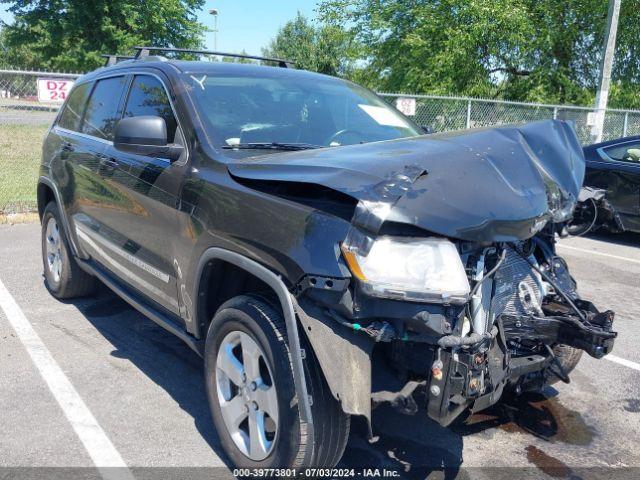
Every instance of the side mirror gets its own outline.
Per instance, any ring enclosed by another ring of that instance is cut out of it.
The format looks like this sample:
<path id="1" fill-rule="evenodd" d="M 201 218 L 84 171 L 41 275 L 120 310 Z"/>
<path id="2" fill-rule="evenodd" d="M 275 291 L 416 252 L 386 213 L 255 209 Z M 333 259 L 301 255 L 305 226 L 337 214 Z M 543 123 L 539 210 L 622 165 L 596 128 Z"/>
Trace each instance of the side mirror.
<path id="1" fill-rule="evenodd" d="M 183 152 L 183 147 L 176 144 L 168 144 L 167 139 L 166 122 L 162 117 L 156 116 L 139 116 L 137 117 L 127 117 L 120 120 L 116 125 L 114 137 L 114 145 L 116 149 L 125 152 L 140 155 L 159 158 L 163 158 L 173 161 L 177 160 Z"/>
<path id="2" fill-rule="evenodd" d="M 434 133 L 434 131 L 432 127 L 427 125 L 420 125 L 420 127 L 425 134 L 430 134 Z"/>

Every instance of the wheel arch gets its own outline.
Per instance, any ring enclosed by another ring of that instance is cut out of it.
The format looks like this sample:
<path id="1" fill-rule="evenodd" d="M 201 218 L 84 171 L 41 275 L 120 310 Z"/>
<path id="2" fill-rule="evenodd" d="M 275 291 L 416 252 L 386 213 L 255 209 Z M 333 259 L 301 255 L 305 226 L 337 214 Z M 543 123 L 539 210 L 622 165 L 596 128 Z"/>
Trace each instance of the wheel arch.
<path id="1" fill-rule="evenodd" d="M 73 256 L 78 257 L 79 253 L 74 232 L 71 228 L 66 212 L 65 206 L 59 191 L 54 182 L 48 177 L 42 176 L 38 178 L 37 193 L 37 203 L 39 218 L 42 219 L 46 205 L 51 201 L 55 201 L 60 212 L 61 220 Z"/>
<path id="2" fill-rule="evenodd" d="M 197 266 L 195 287 L 196 299 L 193 316 L 198 328 L 196 336 L 201 336 L 207 332 L 199 332 L 201 315 L 210 310 L 212 306 L 206 298 L 212 275 L 215 267 L 231 268 L 236 280 L 243 275 L 247 277 L 239 281 L 248 281 L 260 286 L 267 286 L 275 296 L 284 316 L 290 350 L 294 382 L 300 413 L 301 429 L 305 429 L 308 441 L 312 442 L 314 438 L 312 413 L 304 371 L 303 359 L 297 321 L 292 297 L 281 277 L 257 262 L 238 253 L 218 247 L 211 247 L 202 254 Z M 306 450 L 305 465 L 312 459 L 314 445 Z M 216 310 L 225 300 L 220 301 L 224 294 L 215 299 Z"/>
<path id="3" fill-rule="evenodd" d="M 58 203 L 53 189 L 47 182 L 41 180 L 38 182 L 37 191 L 37 204 L 38 212 L 40 220 L 42 219 L 46 205 L 52 201 Z"/>
<path id="4" fill-rule="evenodd" d="M 202 271 L 198 275 L 198 284 L 195 298 L 197 303 L 195 307 L 194 318 L 194 333 L 199 338 L 205 337 L 212 319 L 223 304 L 236 296 L 247 294 L 261 294 L 269 297 L 274 302 L 278 301 L 274 288 L 247 270 L 234 263 L 217 257 L 209 259 L 202 267 Z"/>

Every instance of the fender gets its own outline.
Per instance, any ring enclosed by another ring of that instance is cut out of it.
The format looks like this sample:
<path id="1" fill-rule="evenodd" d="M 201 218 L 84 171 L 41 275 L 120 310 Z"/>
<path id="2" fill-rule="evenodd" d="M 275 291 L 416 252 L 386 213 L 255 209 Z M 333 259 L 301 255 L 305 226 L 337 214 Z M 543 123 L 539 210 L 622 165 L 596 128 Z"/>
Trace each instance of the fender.
<path id="1" fill-rule="evenodd" d="M 199 292 L 199 285 L 203 270 L 207 263 L 213 260 L 222 260 L 235 265 L 260 279 L 272 288 L 277 295 L 283 311 L 290 351 L 296 395 L 298 400 L 301 424 L 301 434 L 306 432 L 307 444 L 311 446 L 306 450 L 303 465 L 309 465 L 311 460 L 314 448 L 314 429 L 310 401 L 303 366 L 303 358 L 295 313 L 291 294 L 280 277 L 262 265 L 242 255 L 222 248 L 213 247 L 206 250 L 200 258 L 196 272 L 195 291 Z M 198 318 L 196 312 L 193 318 Z"/>

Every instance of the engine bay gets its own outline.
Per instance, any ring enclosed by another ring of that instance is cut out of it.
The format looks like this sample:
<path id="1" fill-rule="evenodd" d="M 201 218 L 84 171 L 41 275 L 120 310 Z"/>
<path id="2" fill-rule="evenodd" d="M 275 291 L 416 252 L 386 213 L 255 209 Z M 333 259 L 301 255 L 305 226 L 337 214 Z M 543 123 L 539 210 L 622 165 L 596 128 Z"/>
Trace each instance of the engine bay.
<path id="1" fill-rule="evenodd" d="M 616 334 L 612 329 L 614 314 L 610 311 L 600 312 L 589 302 L 580 299 L 573 279 L 564 260 L 555 254 L 551 236 L 540 235 L 527 241 L 476 248 L 471 245 L 459 245 L 472 288 L 469 300 L 451 321 L 451 333 L 436 339 L 416 336 L 412 340 L 423 343 L 422 355 L 416 355 L 417 345 L 405 340 L 413 336 L 404 332 L 403 340 L 393 339 L 388 358 L 402 377 L 413 385 L 416 392 L 423 388 L 429 416 L 443 425 L 448 425 L 465 410 L 480 411 L 496 403 L 506 389 L 516 393 L 541 389 L 547 384 L 559 380 L 569 383 L 569 372 L 556 355 L 568 348 L 577 355 L 583 350 L 595 358 L 600 358 L 611 351 Z M 403 409 L 411 403 L 404 388 L 392 400 Z M 381 397 L 374 392 L 374 403 Z M 414 384 L 421 379 L 423 384 Z"/>
<path id="2" fill-rule="evenodd" d="M 431 418 L 446 426 L 466 411 L 480 411 L 496 403 L 506 390 L 518 394 L 527 391 L 540 391 L 544 386 L 557 381 L 569 382 L 570 367 L 563 356 L 568 352 L 577 359 L 583 351 L 595 358 L 600 358 L 611 351 L 616 334 L 612 329 L 614 314 L 610 311 L 601 312 L 591 303 L 580 298 L 574 281 L 564 260 L 556 254 L 554 226 L 550 225 L 537 235 L 525 241 L 484 244 L 460 241 L 456 243 L 470 287 L 466 302 L 444 300 L 434 304 L 377 298 L 361 287 L 358 282 L 331 282 L 332 289 L 326 287 L 327 280 L 312 278 L 306 281 L 306 296 L 321 305 L 322 315 L 306 303 L 304 310 L 318 317 L 324 315 L 335 330 L 337 322 L 352 332 L 351 343 L 357 338 L 370 359 L 371 381 L 364 381 L 362 388 L 370 391 L 372 406 L 389 403 L 404 413 L 415 414 L 422 406 Z M 350 376 L 365 369 L 365 363 L 360 363 L 354 371 Z"/>

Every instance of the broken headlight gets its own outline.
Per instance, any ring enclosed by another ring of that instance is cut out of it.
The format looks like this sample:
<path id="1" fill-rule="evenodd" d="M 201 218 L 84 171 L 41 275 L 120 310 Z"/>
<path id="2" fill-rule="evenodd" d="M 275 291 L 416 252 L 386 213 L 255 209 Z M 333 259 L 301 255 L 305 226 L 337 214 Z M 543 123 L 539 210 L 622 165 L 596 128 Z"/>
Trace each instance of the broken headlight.
<path id="1" fill-rule="evenodd" d="M 560 190 L 557 185 L 554 184 L 549 187 L 548 196 L 549 209 L 554 223 L 558 223 L 567 221 L 571 218 L 575 205 L 575 198 L 571 195 L 565 193 Z"/>
<path id="2" fill-rule="evenodd" d="M 343 244 L 342 249 L 344 257 L 353 275 L 361 280 L 364 291 L 374 296 L 414 301 L 429 301 L 459 303 L 464 303 L 470 291 L 468 279 L 459 254 L 454 244 L 447 239 L 437 238 L 381 237 L 375 241 L 366 255 L 358 249 Z"/>

